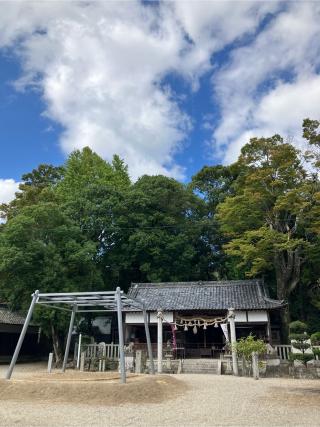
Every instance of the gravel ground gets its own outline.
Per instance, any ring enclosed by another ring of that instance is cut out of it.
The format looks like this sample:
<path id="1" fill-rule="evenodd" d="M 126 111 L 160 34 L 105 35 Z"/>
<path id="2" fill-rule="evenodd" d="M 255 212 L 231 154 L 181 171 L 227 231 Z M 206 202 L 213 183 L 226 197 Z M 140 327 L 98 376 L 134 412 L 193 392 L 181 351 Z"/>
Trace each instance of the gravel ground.
<path id="1" fill-rule="evenodd" d="M 122 403 L 118 405 L 91 404 L 87 401 L 80 403 L 63 403 L 51 402 L 47 398 L 33 400 L 29 395 L 24 399 L 8 398 L 0 399 L 0 426 L 111 426 L 211 426 L 320 426 L 320 380 L 266 379 L 254 380 L 250 378 L 240 378 L 210 375 L 185 375 L 169 376 L 156 377 L 161 386 L 168 388 L 167 397 L 159 403 L 148 403 L 148 399 L 142 394 L 144 401 L 137 403 Z M 33 375 L 35 381 L 40 381 L 34 375 L 36 367 L 37 377 L 44 366 L 18 365 L 13 377 L 18 380 L 15 384 L 30 381 Z M 180 382 L 179 393 L 174 394 L 175 386 L 171 385 Z M 3 378 L 6 367 L 0 365 L 0 376 Z M 78 385 L 82 387 L 86 384 L 77 381 Z M 65 380 L 60 385 L 65 388 Z M 181 384 L 185 390 L 181 394 Z M 119 386 L 124 388 L 130 385 L 130 384 Z M 146 376 L 142 381 L 149 381 Z"/>

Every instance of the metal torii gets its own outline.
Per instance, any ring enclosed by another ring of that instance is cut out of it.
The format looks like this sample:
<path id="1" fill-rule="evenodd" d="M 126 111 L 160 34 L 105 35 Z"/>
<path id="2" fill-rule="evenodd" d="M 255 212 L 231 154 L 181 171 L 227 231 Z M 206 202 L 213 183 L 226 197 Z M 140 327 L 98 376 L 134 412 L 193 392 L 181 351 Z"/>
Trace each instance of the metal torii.
<path id="1" fill-rule="evenodd" d="M 128 298 L 118 286 L 116 291 L 88 292 L 62 293 L 40 293 L 37 289 L 32 295 L 32 300 L 13 356 L 5 378 L 10 379 L 18 357 L 24 338 L 32 316 L 35 304 L 39 304 L 48 307 L 60 310 L 71 312 L 71 316 L 64 357 L 62 368 L 63 373 L 65 370 L 69 354 L 71 338 L 76 313 L 98 312 L 112 312 L 117 311 L 119 339 L 120 359 L 121 383 L 126 383 L 125 359 L 123 331 L 122 308 L 128 308 L 143 311 L 145 329 L 151 374 L 155 373 L 149 329 L 146 310 L 143 302 L 136 299 Z M 67 304 L 68 308 L 60 306 Z"/>

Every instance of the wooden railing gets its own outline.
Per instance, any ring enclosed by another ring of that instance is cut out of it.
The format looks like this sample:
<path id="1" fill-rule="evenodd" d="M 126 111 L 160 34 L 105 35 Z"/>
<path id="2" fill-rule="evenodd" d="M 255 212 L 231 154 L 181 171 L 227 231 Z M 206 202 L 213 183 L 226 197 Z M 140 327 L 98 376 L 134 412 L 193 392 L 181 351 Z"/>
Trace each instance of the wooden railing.
<path id="1" fill-rule="evenodd" d="M 94 344 L 81 344 L 80 354 L 85 351 L 85 358 L 106 358 L 112 360 L 119 360 L 119 344 L 92 343 Z M 77 355 L 78 353 L 78 343 L 75 343 L 75 349 L 74 354 Z"/>
<path id="2" fill-rule="evenodd" d="M 277 354 L 281 360 L 289 360 L 289 356 L 292 351 L 292 349 L 291 345 L 275 345 L 274 347 L 276 351 Z"/>
<path id="3" fill-rule="evenodd" d="M 109 344 L 101 343 L 99 344 L 96 343 L 92 344 L 85 344 L 81 345 L 81 349 L 80 353 L 85 352 L 85 358 L 104 358 L 112 360 L 119 360 L 120 355 L 119 348 L 119 344 Z M 289 360 L 289 356 L 292 351 L 291 345 L 275 345 L 274 348 L 278 357 L 282 360 Z M 137 344 L 135 349 L 147 350 L 146 344 Z M 154 357 L 158 356 L 157 355 L 157 349 L 156 344 L 153 344 L 152 347 Z M 78 353 L 78 346 L 76 342 L 74 353 L 75 357 L 75 360 Z M 179 353 L 178 358 L 186 358 L 185 351 L 183 347 L 183 355 Z M 169 352 L 168 346 L 163 346 L 163 353 Z M 313 346 L 313 348 L 320 348 L 320 346 Z M 319 360 L 319 356 L 316 356 L 315 359 Z M 182 348 L 179 347 L 180 351 Z"/>
<path id="4" fill-rule="evenodd" d="M 281 360 L 289 360 L 289 356 L 291 352 L 292 354 L 292 346 L 290 345 L 275 345 L 274 347 L 277 353 L 277 354 Z M 320 346 L 312 346 L 312 348 L 317 349 L 319 349 L 320 347 Z M 315 356 L 315 360 L 319 360 L 319 356 Z"/>

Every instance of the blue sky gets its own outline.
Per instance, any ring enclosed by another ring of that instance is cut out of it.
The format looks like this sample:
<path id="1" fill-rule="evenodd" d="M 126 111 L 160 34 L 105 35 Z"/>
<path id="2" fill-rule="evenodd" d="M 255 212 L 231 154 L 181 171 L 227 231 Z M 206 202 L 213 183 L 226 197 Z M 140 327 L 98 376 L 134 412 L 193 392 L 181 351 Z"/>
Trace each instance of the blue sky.
<path id="1" fill-rule="evenodd" d="M 42 115 L 45 106 L 41 98 L 41 93 L 28 90 L 22 93 L 15 90 L 13 86 L 14 80 L 18 78 L 22 71 L 15 57 L 3 54 L 0 57 L 0 97 L 1 101 L 0 110 L 0 141 L 1 151 L 0 168 L 1 174 L 0 178 L 12 178 L 15 180 L 20 180 L 22 174 L 31 170 L 41 163 L 47 163 L 60 164 L 64 162 L 65 156 L 60 150 L 58 141 L 61 130 L 60 126 Z"/>
<path id="2" fill-rule="evenodd" d="M 3 30 L 0 34 L 0 202 L 12 198 L 22 174 L 31 170 L 40 163 L 62 164 L 72 150 L 88 145 L 108 161 L 116 152 L 127 161 L 133 180 L 145 173 L 154 174 L 162 173 L 187 182 L 204 164 L 229 163 L 236 159 L 242 146 L 253 136 L 267 136 L 277 133 L 290 138 L 296 146 L 301 147 L 301 124 L 304 117 L 319 118 L 320 114 L 320 4 L 316 2 L 243 1 L 239 2 L 138 2 L 41 2 L 15 1 L 1 4 L 0 26 Z"/>

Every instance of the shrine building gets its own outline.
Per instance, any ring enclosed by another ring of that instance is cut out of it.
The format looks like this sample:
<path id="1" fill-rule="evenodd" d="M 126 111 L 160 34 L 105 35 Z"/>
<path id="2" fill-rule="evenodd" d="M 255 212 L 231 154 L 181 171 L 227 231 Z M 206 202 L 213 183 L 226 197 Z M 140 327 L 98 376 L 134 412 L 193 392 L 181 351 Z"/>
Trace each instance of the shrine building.
<path id="1" fill-rule="evenodd" d="M 223 352 L 229 340 L 228 314 L 230 309 L 234 309 L 236 332 L 236 338 L 246 337 L 251 334 L 272 344 L 280 344 L 280 325 L 279 318 L 280 310 L 286 306 L 286 302 L 271 299 L 262 280 L 256 279 L 252 280 L 220 281 L 186 282 L 144 283 L 132 283 L 127 296 L 143 302 L 148 316 L 152 346 L 156 349 L 159 324 L 158 320 L 161 315 L 162 325 L 163 345 L 173 345 L 183 358 L 219 357 L 219 353 Z M 143 318 L 142 312 L 129 311 L 125 312 L 125 343 L 133 342 L 136 347 L 145 346 L 145 338 Z"/>

